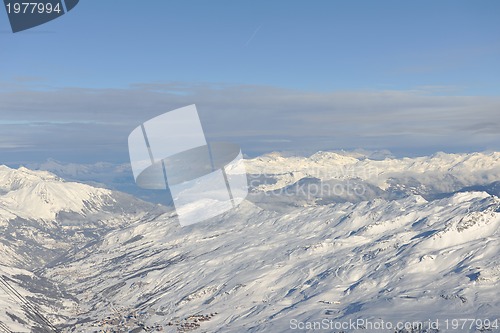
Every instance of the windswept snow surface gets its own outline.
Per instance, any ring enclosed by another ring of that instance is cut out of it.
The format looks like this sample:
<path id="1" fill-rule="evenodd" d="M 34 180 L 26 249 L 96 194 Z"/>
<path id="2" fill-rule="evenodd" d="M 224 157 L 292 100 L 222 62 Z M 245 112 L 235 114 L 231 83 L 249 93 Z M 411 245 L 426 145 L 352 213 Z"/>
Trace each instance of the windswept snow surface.
<path id="1" fill-rule="evenodd" d="M 308 158 L 290 157 L 272 154 L 245 161 L 253 193 L 237 208 L 204 223 L 181 227 L 174 212 L 161 211 L 112 191 L 102 193 L 92 207 L 105 212 L 103 221 L 97 223 L 94 213 L 61 203 L 56 207 L 73 212 L 65 220 L 68 225 L 73 216 L 78 222 L 76 228 L 91 224 L 94 236 L 69 249 L 56 242 L 52 246 L 60 255 L 32 270 L 34 276 L 63 291 L 65 302 L 64 315 L 53 319 L 63 330 L 69 332 L 91 332 L 109 329 L 118 332 L 133 332 L 163 330 L 167 332 L 309 332 L 314 331 L 343 332 L 399 332 L 397 325 L 422 323 L 423 328 L 413 332 L 438 332 L 427 327 L 430 322 L 441 332 L 469 332 L 500 331 L 500 299 L 498 295 L 500 276 L 500 201 L 498 194 L 500 153 L 484 153 L 455 155 L 439 153 L 433 156 L 410 159 L 372 159 L 362 154 L 321 152 Z M 1 200 L 2 223 L 11 225 L 30 210 Z M 7 268 L 26 269 L 23 253 L 30 251 L 4 246 L 0 251 L 22 259 L 6 261 Z M 54 221 L 48 215 L 29 221 L 39 229 L 58 231 L 61 223 L 56 213 Z M 6 309 L 0 306 L 0 320 L 13 320 L 6 314 L 13 304 L 10 300 Z M 38 244 L 45 244 L 34 234 L 24 236 Z M 46 173 L 44 182 L 63 182 Z M 2 197 L 19 190 L 6 186 Z M 29 274 L 9 271 L 9 276 Z M 122 223 L 102 222 L 114 219 Z M 61 240 L 69 236 L 61 231 Z"/>
<path id="2" fill-rule="evenodd" d="M 33 171 L 25 168 L 13 169 L 0 165 L 0 332 L 11 330 L 15 332 L 51 332 L 50 325 L 64 324 L 78 306 L 77 298 L 65 292 L 63 286 L 55 284 L 41 274 L 43 269 L 61 264 L 69 253 L 82 250 L 90 244 L 98 242 L 105 233 L 145 217 L 150 213 L 157 214 L 163 210 L 123 194 L 78 183 L 66 182 L 53 174 L 42 171 Z"/>
<path id="3" fill-rule="evenodd" d="M 13 169 L 0 171 L 0 189 L 5 192 L 0 198 L 2 207 L 12 213 L 20 217 L 27 218 L 49 220 L 53 220 L 59 212 L 74 212 L 82 214 L 90 212 L 96 212 L 101 210 L 105 201 L 103 198 L 111 198 L 111 192 L 108 190 L 95 188 L 87 185 L 76 183 L 67 183 L 62 181 L 48 172 L 32 171 L 25 168 L 21 168 L 13 171 Z"/>
<path id="4" fill-rule="evenodd" d="M 428 202 L 418 195 L 395 201 L 376 200 L 354 204 L 344 203 L 291 209 L 285 214 L 262 209 L 246 201 L 234 211 L 212 222 L 181 228 L 174 217 L 163 216 L 146 223 L 138 223 L 107 235 L 103 243 L 93 248 L 92 255 L 50 270 L 47 275 L 56 281 L 63 279 L 72 286 L 71 293 L 78 295 L 85 305 L 75 317 L 101 318 L 107 309 L 122 307 L 147 311 L 147 325 L 179 323 L 193 315 L 219 313 L 209 321 L 200 324 L 203 332 L 286 332 L 290 330 L 290 321 L 295 319 L 302 322 L 327 319 L 339 322 L 361 319 L 396 321 L 421 321 L 463 318 L 494 319 L 500 312 L 500 300 L 497 294 L 500 268 L 498 227 L 500 223 L 500 200 L 483 192 L 459 193 L 449 198 Z M 88 331 L 92 328 L 85 324 L 77 324 L 78 331 Z"/>
<path id="5" fill-rule="evenodd" d="M 339 152 L 319 152 L 309 157 L 285 157 L 276 152 L 246 161 L 247 172 L 251 175 L 258 191 L 273 191 L 285 189 L 305 179 L 316 179 L 323 182 L 333 181 L 337 184 L 347 181 L 346 191 L 341 192 L 338 196 L 345 195 L 346 200 L 350 185 L 360 185 L 365 188 L 364 193 L 362 188 L 356 193 L 361 193 L 358 199 L 370 199 L 382 195 L 397 194 L 402 192 L 406 194 L 417 194 L 432 197 L 461 190 L 469 186 L 489 185 L 500 180 L 500 152 L 464 154 L 453 154 L 437 153 L 429 157 L 405 158 L 399 159 L 388 157 L 382 160 L 373 160 L 362 154 Z M 378 193 L 369 193 L 366 188 L 377 189 Z"/>

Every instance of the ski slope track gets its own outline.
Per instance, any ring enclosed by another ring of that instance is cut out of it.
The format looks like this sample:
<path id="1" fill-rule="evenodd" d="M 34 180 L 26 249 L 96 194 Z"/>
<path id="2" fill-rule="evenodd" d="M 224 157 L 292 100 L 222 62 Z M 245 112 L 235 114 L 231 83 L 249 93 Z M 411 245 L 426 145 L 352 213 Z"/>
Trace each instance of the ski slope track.
<path id="1" fill-rule="evenodd" d="M 292 323 L 311 323 L 326 320 L 339 323 L 358 320 L 420 322 L 462 319 L 500 320 L 500 233 L 500 153 L 448 154 L 440 153 L 427 157 L 397 159 L 350 152 L 321 152 L 309 157 L 288 157 L 275 153 L 245 161 L 251 187 L 249 198 L 233 210 L 203 223 L 181 228 L 173 210 L 141 201 L 122 193 L 65 181 L 49 172 L 0 167 L 0 323 L 0 332 L 53 332 L 55 327 L 62 332 L 137 332 L 162 330 L 168 332 L 290 332 Z M 440 325 L 438 332 L 482 332 L 488 327 L 466 327 L 454 329 Z M 396 332 L 358 327 L 336 331 Z M 413 332 L 437 332 L 433 330 L 418 329 Z"/>

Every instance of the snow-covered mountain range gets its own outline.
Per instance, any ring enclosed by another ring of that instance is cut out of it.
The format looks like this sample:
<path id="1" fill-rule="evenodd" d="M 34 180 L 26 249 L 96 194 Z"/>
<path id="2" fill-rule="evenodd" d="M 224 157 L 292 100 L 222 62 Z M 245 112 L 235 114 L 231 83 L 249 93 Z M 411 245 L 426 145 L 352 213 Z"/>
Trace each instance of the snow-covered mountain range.
<path id="1" fill-rule="evenodd" d="M 66 332 L 136 332 L 161 330 L 169 332 L 265 332 L 312 331 L 312 325 L 325 331 L 394 332 L 400 330 L 387 325 L 403 322 L 439 323 L 439 332 L 464 332 L 495 331 L 495 318 L 500 327 L 500 299 L 497 294 L 500 282 L 500 201 L 499 197 L 500 153 L 444 154 L 410 159 L 372 158 L 364 154 L 321 152 L 309 157 L 287 157 L 274 153 L 245 161 L 251 187 L 249 198 L 235 209 L 203 223 L 181 228 L 173 211 L 161 206 L 149 204 L 122 193 L 63 180 L 49 172 L 0 167 L 0 323 L 0 330 L 51 332 L 51 324 Z M 475 324 L 457 328 L 453 320 L 475 319 Z M 386 324 L 379 331 L 369 325 L 383 320 Z M 361 325 L 342 328 L 350 320 Z"/>
<path id="2" fill-rule="evenodd" d="M 0 284 L 0 321 L 16 332 L 20 332 L 21 325 L 30 328 L 47 327 L 30 307 L 37 307 L 56 323 L 66 322 L 67 311 L 78 304 L 75 299 L 49 280 L 39 274 L 40 269 L 58 265 L 73 251 L 79 251 L 94 243 L 101 241 L 102 236 L 111 230 L 116 230 L 149 214 L 160 214 L 165 209 L 137 200 L 129 195 L 78 183 L 66 182 L 57 176 L 45 171 L 33 171 L 22 167 L 16 170 L 0 165 L 0 275 L 1 279 Z M 16 292 L 30 299 L 33 304 L 20 300 Z"/>
<path id="3" fill-rule="evenodd" d="M 500 195 L 500 152 L 464 154 L 452 154 L 438 153 L 429 157 L 407 158 L 386 158 L 379 160 L 370 159 L 366 154 L 356 153 L 320 152 L 308 157 L 285 157 L 277 153 L 270 154 L 247 161 L 247 169 L 257 190 L 263 192 L 276 191 L 287 194 L 293 193 L 296 201 L 296 195 L 307 193 L 308 198 L 317 201 L 359 201 L 382 197 L 389 199 L 401 198 L 411 194 L 421 195 L 428 199 L 434 199 L 464 190 L 482 190 Z M 323 183 L 319 188 L 331 191 L 315 191 L 318 183 Z"/>

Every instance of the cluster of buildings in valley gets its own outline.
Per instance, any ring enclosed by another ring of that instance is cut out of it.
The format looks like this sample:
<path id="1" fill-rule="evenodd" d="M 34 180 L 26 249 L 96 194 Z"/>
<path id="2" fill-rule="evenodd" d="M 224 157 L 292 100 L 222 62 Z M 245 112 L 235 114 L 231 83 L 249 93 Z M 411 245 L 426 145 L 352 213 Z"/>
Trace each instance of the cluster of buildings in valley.
<path id="1" fill-rule="evenodd" d="M 173 320 L 166 323 L 145 324 L 150 317 L 150 314 L 145 311 L 139 311 L 127 309 L 119 309 L 112 314 L 94 323 L 93 325 L 96 329 L 93 333 L 128 333 L 151 332 L 156 332 L 165 331 L 170 332 L 174 331 L 179 332 L 188 332 L 200 328 L 201 324 L 212 319 L 218 313 L 202 314 L 192 315 L 182 319 Z"/>

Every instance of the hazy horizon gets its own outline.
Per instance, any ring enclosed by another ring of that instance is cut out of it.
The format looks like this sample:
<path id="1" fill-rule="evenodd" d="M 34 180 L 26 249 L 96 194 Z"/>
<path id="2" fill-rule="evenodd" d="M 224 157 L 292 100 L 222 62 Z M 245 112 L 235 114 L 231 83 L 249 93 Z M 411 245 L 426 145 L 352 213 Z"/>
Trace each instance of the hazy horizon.
<path id="1" fill-rule="evenodd" d="M 442 151 L 453 153 L 492 150 L 500 150 L 500 97 L 497 86 L 500 67 L 500 25 L 495 14 L 500 8 L 499 2 L 484 1 L 479 5 L 464 1 L 452 1 L 408 3 L 389 1 L 383 6 L 368 1 L 340 2 L 320 1 L 313 5 L 300 2 L 272 3 L 257 1 L 236 4 L 229 1 L 214 2 L 209 5 L 154 1 L 140 7 L 132 2 L 108 1 L 100 4 L 98 12 L 91 3 L 83 3 L 63 17 L 24 32 L 3 34 L 0 70 L 0 164 L 43 162 L 51 158 L 67 163 L 124 162 L 128 160 L 127 136 L 137 126 L 146 120 L 179 107 L 196 103 L 208 141 L 222 140 L 240 144 L 245 155 L 254 156 L 275 151 L 309 154 L 319 150 L 388 150 L 397 156 L 420 156 Z M 0 10 L 0 29 L 8 29 L 6 13 Z M 118 5 L 121 15 L 114 15 Z"/>

